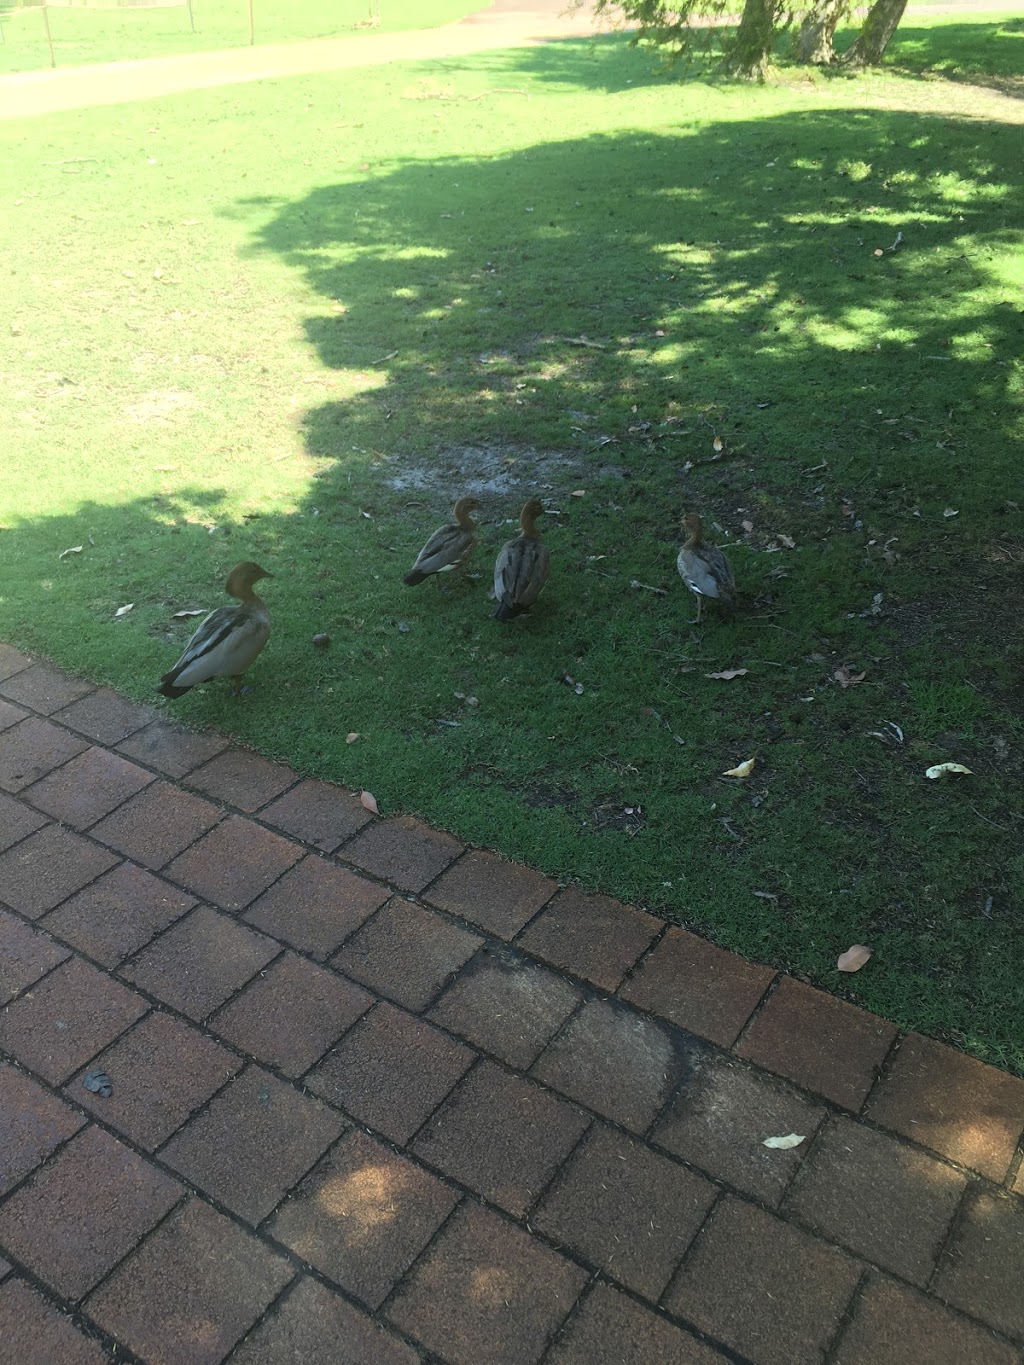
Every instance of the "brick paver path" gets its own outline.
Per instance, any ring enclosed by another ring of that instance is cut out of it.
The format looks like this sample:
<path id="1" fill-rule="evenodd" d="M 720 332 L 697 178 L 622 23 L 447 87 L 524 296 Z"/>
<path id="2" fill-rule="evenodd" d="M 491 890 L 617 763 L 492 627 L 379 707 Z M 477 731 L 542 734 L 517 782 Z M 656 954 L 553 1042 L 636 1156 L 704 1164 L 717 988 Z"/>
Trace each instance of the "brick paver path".
<path id="1" fill-rule="evenodd" d="M 0 1360 L 6 1365 L 217 1365 L 815 1365 L 1022 1365 L 1024 1338 L 1024 1082 L 960 1055 L 604 896 L 584 894 L 404 817 L 373 818 L 352 795 L 208 735 L 183 731 L 121 698 L 0 645 Z M 799 1146 L 770 1150 L 764 1139 L 795 1133 Z M 99 1071 L 110 1080 L 105 1097 L 84 1083 Z"/>

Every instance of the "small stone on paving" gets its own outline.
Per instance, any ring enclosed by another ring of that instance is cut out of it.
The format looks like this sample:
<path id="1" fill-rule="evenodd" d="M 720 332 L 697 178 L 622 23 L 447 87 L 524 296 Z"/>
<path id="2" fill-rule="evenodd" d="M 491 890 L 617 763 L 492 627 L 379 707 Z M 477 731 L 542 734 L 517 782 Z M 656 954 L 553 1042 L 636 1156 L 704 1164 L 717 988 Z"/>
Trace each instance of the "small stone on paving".
<path id="1" fill-rule="evenodd" d="M 652 1133 L 652 1140 L 677 1156 L 765 1203 L 776 1207 L 805 1155 L 826 1112 L 797 1094 L 783 1082 L 726 1056 L 697 1054 L 694 1074 L 689 1077 Z M 794 1133 L 806 1139 L 799 1146 L 788 1149 L 771 1149 L 764 1146 L 765 1139 Z"/>
<path id="2" fill-rule="evenodd" d="M 791 978 L 783 977 L 744 1035 L 736 1049 L 739 1054 L 850 1110 L 859 1111 L 897 1034 L 895 1027 L 874 1015 L 836 999 Z"/>
<path id="3" fill-rule="evenodd" d="M 558 884 L 528 867 L 510 862 L 490 852 L 469 851 L 444 873 L 430 890 L 427 899 L 433 904 L 476 925 L 494 936 L 507 941 L 513 938 L 553 896 Z"/>
<path id="4" fill-rule="evenodd" d="M 640 1008 L 662 1016 L 683 1029 L 725 1047 L 731 1047 L 776 974 L 770 969 L 756 965 L 679 928 L 671 927 L 620 990 L 621 997 Z"/>
<path id="5" fill-rule="evenodd" d="M 1024 1080 L 1007 1074 L 934 1041 L 912 1034 L 901 1041 L 891 1068 L 871 1096 L 866 1113 L 871 1120 L 999 1183 L 1005 1178 L 1024 1128 Z"/>
<path id="6" fill-rule="evenodd" d="M 613 991 L 663 928 L 662 923 L 643 912 L 602 895 L 590 895 L 572 888 L 561 892 L 518 939 L 517 946 L 553 965 L 609 991 Z"/>
<path id="7" fill-rule="evenodd" d="M 420 1354 L 361 1311 L 311 1278 L 303 1277 L 295 1289 L 285 1299 L 231 1355 L 231 1365 L 420 1365 Z"/>
<path id="8" fill-rule="evenodd" d="M 590 1133 L 531 1218 L 531 1226 L 603 1270 L 609 1276 L 656 1304 L 718 1195 L 715 1185 L 612 1129 L 599 1124 Z"/>
<path id="9" fill-rule="evenodd" d="M 785 1201 L 785 1211 L 824 1236 L 923 1288 L 934 1270 L 936 1258 L 967 1184 L 964 1175 L 893 1139 L 840 1116 L 826 1127 Z"/>
<path id="10" fill-rule="evenodd" d="M 639 1134 L 646 1131 L 691 1063 L 681 1041 L 671 1035 L 667 1027 L 626 1007 L 602 1000 L 588 1002 L 549 1046 L 532 1069 L 533 1075 L 560 1092 Z"/>
<path id="11" fill-rule="evenodd" d="M 483 1061 L 461 1082 L 416 1138 L 412 1151 L 515 1216 L 524 1214 L 577 1143 L 591 1120 L 581 1111 L 492 1062 Z"/>
<path id="12" fill-rule="evenodd" d="M 597 1283 L 546 1358 L 545 1365 L 632 1365 L 728 1365 L 728 1358 L 608 1285 Z"/>
<path id="13" fill-rule="evenodd" d="M 860 1296 L 834 1356 L 835 1365 L 907 1365 L 915 1361 L 938 1365 L 1020 1365 L 1021 1354 L 982 1328 L 902 1285 L 874 1275 Z"/>
<path id="14" fill-rule="evenodd" d="M 207 1108 L 183 1127 L 160 1152 L 161 1160 L 253 1225 L 261 1221 L 277 1206 L 286 1191 L 314 1165 L 345 1127 L 342 1117 L 312 1097 L 298 1092 L 259 1067 L 251 1066 L 216 1096 Z"/>
<path id="15" fill-rule="evenodd" d="M 319 960 L 324 960 L 389 897 L 387 889 L 321 857 L 310 855 L 289 871 L 244 914 L 245 921 Z"/>
<path id="16" fill-rule="evenodd" d="M 463 846 L 450 835 L 432 829 L 423 822 L 408 816 L 403 816 L 374 822 L 357 835 L 344 849 L 344 860 L 409 892 L 419 892 L 437 877 L 463 850 Z"/>
<path id="17" fill-rule="evenodd" d="M 32 928 L 5 910 L 0 909 L 0 1007 L 5 1004 L 70 956 L 69 950 L 57 944 L 46 935 Z"/>
<path id="18" fill-rule="evenodd" d="M 250 814 L 278 796 L 295 782 L 295 774 L 291 769 L 270 761 L 248 750 L 233 748 L 219 754 L 187 777 L 188 785 L 219 801 Z"/>
<path id="19" fill-rule="evenodd" d="M 663 1303 L 672 1312 L 759 1365 L 819 1365 L 850 1301 L 862 1272 L 859 1263 L 766 1212 L 727 1196 L 716 1208 L 695 1249 L 667 1292 Z"/>
<path id="20" fill-rule="evenodd" d="M 40 922 L 45 928 L 109 968 L 113 968 L 186 913 L 196 904 L 194 898 L 127 861 L 119 865 L 67 900 Z"/>
<path id="21" fill-rule="evenodd" d="M 174 1206 L 182 1192 L 178 1183 L 101 1130 L 92 1125 L 72 1139 L 53 1160 L 0 1207 L 0 1243 L 59 1295 L 74 1302 L 91 1288 Z"/>
<path id="22" fill-rule="evenodd" d="M 175 859 L 164 873 L 201 897 L 232 913 L 245 908 L 302 857 L 302 848 L 241 817 L 231 816 Z"/>
<path id="23" fill-rule="evenodd" d="M 307 778 L 259 812 L 259 819 L 323 852 L 331 853 L 373 819 L 357 798 L 330 784 Z"/>
<path id="24" fill-rule="evenodd" d="M 356 1129 L 343 1138 L 276 1211 L 267 1232 L 330 1279 L 375 1311 L 452 1211 L 460 1196 L 436 1177 Z"/>
<path id="25" fill-rule="evenodd" d="M 169 1363 L 168 1344 L 173 1343 L 173 1365 L 218 1365 L 295 1274 L 283 1258 L 201 1201 L 194 1199 L 166 1220 L 87 1301 L 85 1311 L 101 1328 L 143 1359 Z"/>
<path id="26" fill-rule="evenodd" d="M 30 918 L 37 918 L 55 907 L 68 896 L 114 866 L 119 860 L 113 855 L 58 825 L 50 825 L 40 830 L 0 855 L 0 899 L 13 909 Z"/>
<path id="27" fill-rule="evenodd" d="M 372 1005 L 373 996 L 334 973 L 289 952 L 258 976 L 211 1019 L 209 1026 L 229 1042 L 293 1078 L 303 1074 Z"/>
<path id="28" fill-rule="evenodd" d="M 158 870 L 216 825 L 222 817 L 222 811 L 203 799 L 159 779 L 93 827 L 90 832 L 92 838 L 109 846 L 154 870 Z"/>
<path id="29" fill-rule="evenodd" d="M 515 1068 L 527 1070 L 582 999 L 579 991 L 558 975 L 511 951 L 491 949 L 467 966 L 430 1011 L 431 1018 L 478 1047 L 497 1056 Z"/>
<path id="30" fill-rule="evenodd" d="M 121 976 L 198 1022 L 227 1000 L 281 951 L 278 944 L 206 906 L 200 906 L 144 949 L 120 971 Z"/>
<path id="31" fill-rule="evenodd" d="M 331 960 L 331 965 L 380 994 L 414 1011 L 421 1011 L 431 1002 L 447 979 L 461 968 L 483 943 L 481 938 L 422 906 L 399 897 L 394 897 L 354 934 Z"/>
<path id="32" fill-rule="evenodd" d="M 546 1344 L 570 1312 L 588 1277 L 586 1272 L 554 1252 L 520 1228 L 474 1203 L 466 1203 L 458 1210 L 424 1258 L 419 1261 L 388 1306 L 389 1319 L 453 1365 L 523 1365 L 539 1361 Z"/>
<path id="33" fill-rule="evenodd" d="M 0 1048 L 54 1085 L 62 1082 L 145 1013 L 149 1006 L 142 998 L 81 959 L 73 958 L 59 967 L 0 1013 Z"/>
<path id="34" fill-rule="evenodd" d="M 466 1071 L 476 1054 L 422 1020 L 383 1001 L 358 1022 L 305 1080 L 306 1087 L 398 1144 L 406 1143 Z"/>
<path id="35" fill-rule="evenodd" d="M 81 1074 L 67 1084 L 67 1098 L 95 1112 L 104 1122 L 148 1150 L 154 1150 L 172 1134 L 242 1066 L 241 1059 L 175 1016 L 156 1010 L 123 1035 L 89 1064 L 88 1071 L 101 1071 L 110 1077 L 114 1092 L 106 1099 L 83 1088 Z"/>

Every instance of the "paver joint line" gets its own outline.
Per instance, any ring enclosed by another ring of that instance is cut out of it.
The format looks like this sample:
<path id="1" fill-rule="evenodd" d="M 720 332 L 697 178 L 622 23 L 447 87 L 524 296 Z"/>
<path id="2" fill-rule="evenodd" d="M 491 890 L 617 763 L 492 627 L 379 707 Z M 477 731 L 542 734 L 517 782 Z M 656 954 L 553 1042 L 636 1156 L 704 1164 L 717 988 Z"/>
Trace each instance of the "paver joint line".
<path id="1" fill-rule="evenodd" d="M 33 789 L 15 778 L 0 804 L 13 838 L 0 840 L 0 1341 L 8 1304 L 27 1291 L 68 1362 L 164 1361 L 162 1314 L 203 1315 L 213 1344 L 181 1353 L 181 1365 L 266 1362 L 295 1347 L 318 1359 L 344 1333 L 360 1361 L 576 1365 L 647 1364 L 859 1365 L 908 1359 L 923 1332 L 941 1365 L 1022 1365 L 1024 1259 L 1023 1082 L 717 947 L 607 897 L 586 895 L 401 816 L 372 819 L 347 795 L 212 736 L 188 735 L 30 659 L 0 648 L 0 695 L 13 677 L 24 715 L 0 732 L 0 774 L 15 773 L 4 753 L 30 754 Z M 181 792 L 180 821 L 157 840 L 146 792 Z M 212 835 L 236 848 L 239 877 L 225 884 L 207 852 Z M 69 794 L 60 773 L 85 757 L 96 791 Z M 110 1099 L 84 1092 L 80 1078 L 95 1066 L 112 1076 Z M 769 1153 L 764 1137 L 806 1132 L 798 1149 Z M 751 1296 L 764 1295 L 765 1313 L 751 1318 Z M 197 1279 L 197 1253 L 217 1268 Z M 69 814 L 83 833 L 47 818 Z"/>

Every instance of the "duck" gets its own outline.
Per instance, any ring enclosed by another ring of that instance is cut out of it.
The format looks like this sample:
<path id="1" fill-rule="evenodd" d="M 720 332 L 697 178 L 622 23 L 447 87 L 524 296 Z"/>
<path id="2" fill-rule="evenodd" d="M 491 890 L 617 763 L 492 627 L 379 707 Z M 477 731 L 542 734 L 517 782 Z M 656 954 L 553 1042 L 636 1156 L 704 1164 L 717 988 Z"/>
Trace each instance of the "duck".
<path id="1" fill-rule="evenodd" d="M 404 577 L 403 582 L 409 586 L 417 586 L 432 575 L 464 566 L 475 548 L 477 527 L 470 514 L 481 505 L 473 496 L 465 496 L 458 499 L 453 510 L 454 521 L 441 527 L 432 534 L 419 553 L 411 569 Z"/>
<path id="2" fill-rule="evenodd" d="M 682 524 L 688 538 L 678 552 L 677 568 L 687 586 L 697 599 L 697 616 L 694 621 L 700 622 L 703 602 L 706 598 L 715 600 L 730 611 L 735 605 L 735 579 L 729 560 L 719 548 L 704 541 L 702 520 L 698 515 L 691 513 L 684 516 Z"/>
<path id="3" fill-rule="evenodd" d="M 266 645 L 270 632 L 269 612 L 265 603 L 252 589 L 259 579 L 274 577 L 271 573 L 253 561 L 243 561 L 232 569 L 226 581 L 226 593 L 238 600 L 239 606 L 225 606 L 212 611 L 201 623 L 173 668 L 163 675 L 156 690 L 166 698 L 178 698 L 197 685 L 217 677 L 230 677 L 233 682 L 233 695 L 239 695 L 242 688 L 242 676 Z"/>
<path id="4" fill-rule="evenodd" d="M 496 559 L 494 573 L 494 593 L 497 603 L 493 616 L 500 621 L 507 622 L 529 611 L 546 584 L 550 570 L 550 553 L 535 527 L 536 518 L 546 511 L 539 499 L 531 498 L 523 506 L 520 516 L 520 533 L 503 546 Z"/>

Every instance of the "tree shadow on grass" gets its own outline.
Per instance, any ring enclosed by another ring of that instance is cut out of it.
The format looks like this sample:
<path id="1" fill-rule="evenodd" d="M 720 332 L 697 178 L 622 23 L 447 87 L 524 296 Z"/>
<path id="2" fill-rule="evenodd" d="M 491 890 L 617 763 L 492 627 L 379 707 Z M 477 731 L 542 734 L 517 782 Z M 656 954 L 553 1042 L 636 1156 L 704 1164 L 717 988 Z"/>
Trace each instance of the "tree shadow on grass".
<path id="1" fill-rule="evenodd" d="M 1005 19 L 991 22 L 967 22 L 916 27 L 912 21 L 899 27 L 886 53 L 884 69 L 906 75 L 963 82 L 988 88 L 1019 98 L 1024 97 L 1024 20 L 1008 15 Z M 841 51 L 856 36 L 856 28 L 838 33 L 837 46 Z"/>

